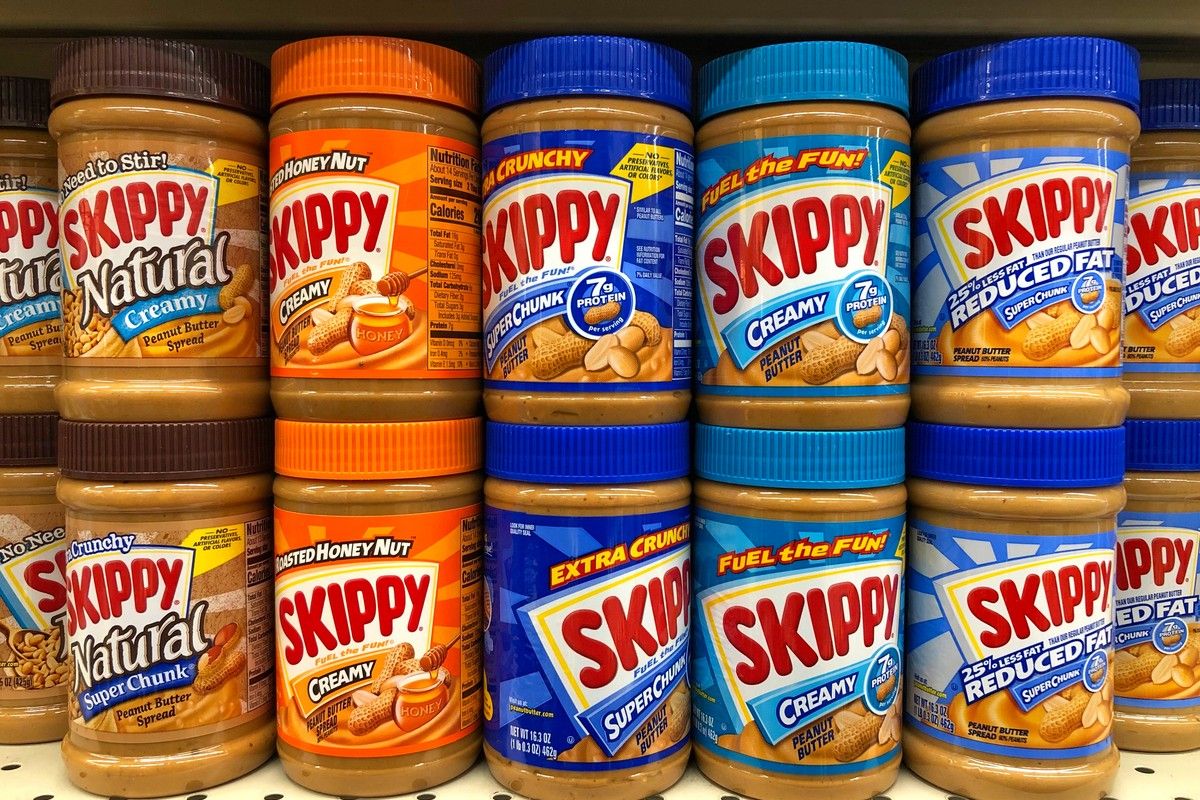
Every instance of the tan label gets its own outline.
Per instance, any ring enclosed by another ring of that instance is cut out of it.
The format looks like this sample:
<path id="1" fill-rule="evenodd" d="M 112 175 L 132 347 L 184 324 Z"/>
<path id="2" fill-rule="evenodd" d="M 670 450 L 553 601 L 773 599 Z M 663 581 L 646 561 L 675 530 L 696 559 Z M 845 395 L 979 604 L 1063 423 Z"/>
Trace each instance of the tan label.
<path id="1" fill-rule="evenodd" d="M 108 742 L 181 739 L 229 729 L 268 712 L 273 686 L 272 640 L 271 523 L 266 512 L 165 523 L 156 526 L 97 524 L 67 512 L 67 627 L 71 659 L 70 726 L 75 734 Z"/>
<path id="2" fill-rule="evenodd" d="M 0 511 L 0 700 L 39 701 L 66 696 L 67 671 L 62 623 L 66 603 L 65 570 L 65 534 L 62 508 L 55 504 L 30 506 L 10 506 Z"/>

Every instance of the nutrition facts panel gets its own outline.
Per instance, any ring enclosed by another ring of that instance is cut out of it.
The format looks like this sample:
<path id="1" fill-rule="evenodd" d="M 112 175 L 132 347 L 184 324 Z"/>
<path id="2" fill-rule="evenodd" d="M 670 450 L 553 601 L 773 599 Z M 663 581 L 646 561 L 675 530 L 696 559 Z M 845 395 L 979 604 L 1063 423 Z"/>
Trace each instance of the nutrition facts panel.
<path id="1" fill-rule="evenodd" d="M 429 211 L 428 249 L 429 323 L 429 370 L 473 369 L 478 367 L 479 322 L 481 302 L 480 289 L 480 246 L 479 158 L 459 151 L 431 146 L 428 159 Z"/>

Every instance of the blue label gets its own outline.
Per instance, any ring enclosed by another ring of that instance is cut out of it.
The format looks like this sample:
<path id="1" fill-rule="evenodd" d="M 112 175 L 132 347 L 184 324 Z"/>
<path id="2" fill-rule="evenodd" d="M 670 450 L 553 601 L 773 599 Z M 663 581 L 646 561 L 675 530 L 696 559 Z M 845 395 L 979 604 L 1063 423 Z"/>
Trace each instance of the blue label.
<path id="1" fill-rule="evenodd" d="M 870 137 L 821 135 L 755 139 L 708 148 L 699 155 L 698 183 L 701 200 L 697 263 L 698 300 L 702 318 L 698 327 L 697 388 L 700 393 L 769 396 L 879 395 L 907 392 L 908 368 L 910 158 L 907 143 Z M 893 329 L 897 334 L 884 339 L 888 353 L 865 361 L 859 358 L 869 342 Z"/>
<path id="2" fill-rule="evenodd" d="M 534 389 L 566 392 L 653 391 L 687 389 L 691 375 L 691 288 L 694 162 L 690 144 L 672 138 L 616 131 L 576 130 L 519 134 L 486 142 L 484 149 L 484 267 L 483 271 L 485 379 L 491 388 Z M 627 351 L 619 357 L 604 356 L 615 345 Z"/>
<path id="3" fill-rule="evenodd" d="M 689 697 L 687 667 L 690 602 L 690 529 L 688 509 L 614 517 L 557 517 L 526 514 L 488 506 L 486 510 L 486 585 L 491 602 L 484 637 L 487 690 L 484 707 L 486 741 L 502 756 L 528 765 L 583 771 L 620 769 L 652 763 L 679 751 L 688 742 Z"/>
<path id="4" fill-rule="evenodd" d="M 1021 148 L 980 153 L 968 153 L 920 163 L 917 176 L 915 235 L 915 295 L 913 311 L 913 355 L 916 375 L 1047 377 L 1117 377 L 1120 373 L 1121 286 L 1126 210 L 1127 154 L 1097 148 Z"/>
<path id="5" fill-rule="evenodd" d="M 1069 759 L 1093 754 L 1110 747 L 1112 705 L 1110 660 L 1113 634 L 1115 532 L 1090 535 L 1054 535 L 994 534 L 946 528 L 915 519 L 911 524 L 907 584 L 908 597 L 906 723 L 943 742 L 988 754 L 1024 758 Z"/>
<path id="6" fill-rule="evenodd" d="M 1200 706 L 1200 573 L 1200 513 L 1127 510 L 1120 513 L 1117 543 L 1115 670 L 1117 696 L 1122 706 L 1153 709 L 1174 709 Z"/>
<path id="7" fill-rule="evenodd" d="M 698 506 L 696 510 L 695 573 L 697 636 L 692 663 L 696 743 L 729 760 L 775 772 L 803 775 L 837 774 L 862 771 L 899 756 L 899 703 L 903 590 L 904 516 L 858 522 L 786 521 L 735 516 Z"/>

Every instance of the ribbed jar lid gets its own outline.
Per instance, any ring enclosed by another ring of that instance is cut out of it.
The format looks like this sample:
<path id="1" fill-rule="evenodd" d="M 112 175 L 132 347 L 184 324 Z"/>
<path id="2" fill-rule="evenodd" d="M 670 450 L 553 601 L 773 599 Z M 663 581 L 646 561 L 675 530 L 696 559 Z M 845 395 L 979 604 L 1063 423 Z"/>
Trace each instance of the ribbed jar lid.
<path id="1" fill-rule="evenodd" d="M 58 416 L 54 414 L 28 414 L 26 415 L 0 415 L 0 466 L 7 467 L 36 466 L 47 466 L 56 464 Z"/>
<path id="2" fill-rule="evenodd" d="M 477 471 L 482 467 L 483 418 L 413 422 L 377 423 L 316 423 L 280 420 L 276 422 L 276 471 L 283 475 L 301 478 L 359 480 L 378 480 L 442 476 Z"/>
<path id="3" fill-rule="evenodd" d="M 556 484 L 581 484 L 640 483 L 683 477 L 689 473 L 689 431 L 687 422 L 637 426 L 602 426 L 592 427 L 523 425 L 489 422 L 487 428 L 486 469 L 489 475 L 517 481 Z"/>
<path id="4" fill-rule="evenodd" d="M 50 106 L 50 84 L 48 80 L 33 78 L 5 76 L 0 76 L 0 127 L 40 129 L 46 129 Z"/>
<path id="5" fill-rule="evenodd" d="M 1131 471 L 1200 471 L 1200 420 L 1166 420 L 1130 419 L 1126 422 L 1126 470 Z"/>
<path id="6" fill-rule="evenodd" d="M 1143 131 L 1162 130 L 1200 130 L 1200 78 L 1168 78 L 1142 81 L 1139 116 Z"/>
<path id="7" fill-rule="evenodd" d="M 272 426 L 269 417 L 237 420 L 169 423 L 91 423 L 62 421 L 59 426 L 59 454 L 60 470 L 64 476 L 86 480 L 135 481 L 159 481 L 230 477 L 272 471 Z"/>

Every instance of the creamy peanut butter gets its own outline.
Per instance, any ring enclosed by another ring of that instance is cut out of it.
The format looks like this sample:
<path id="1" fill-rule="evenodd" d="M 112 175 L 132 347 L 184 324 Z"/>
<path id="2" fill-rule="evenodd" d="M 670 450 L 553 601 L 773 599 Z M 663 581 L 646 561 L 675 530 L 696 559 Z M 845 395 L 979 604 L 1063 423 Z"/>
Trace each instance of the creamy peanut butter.
<path id="1" fill-rule="evenodd" d="M 64 368 L 55 396 L 63 418 L 90 421 L 175 421 L 258 417 L 269 411 L 265 365 L 264 200 L 266 78 L 262 67 L 239 56 L 186 43 L 127 37 L 103 37 L 69 42 L 58 49 L 50 129 L 58 145 L 60 213 L 59 238 L 63 272 Z"/>
<path id="2" fill-rule="evenodd" d="M 404 795 L 444 783 L 469 769 L 479 756 L 483 674 L 480 636 L 483 618 L 481 472 L 481 418 L 437 422 L 343 424 L 278 422 L 275 534 L 279 754 L 286 774 L 301 786 L 328 794 L 361 796 Z"/>
<path id="3" fill-rule="evenodd" d="M 62 423 L 60 500 L 66 507 L 66 628 L 69 651 L 68 733 L 61 746 L 69 780 L 84 790 L 105 796 L 146 797 L 191 793 L 239 777 L 269 759 L 275 742 L 270 702 L 274 691 L 271 612 L 270 422 L 262 419 L 220 422 L 137 424 Z"/>
<path id="4" fill-rule="evenodd" d="M 479 403 L 479 302 L 480 202 L 479 196 L 478 65 L 462 53 L 417 41 L 355 36 L 312 39 L 287 45 L 274 54 L 271 132 L 271 296 L 272 398 L 278 416 L 298 421 L 432 420 L 475 416 Z"/>
<path id="5" fill-rule="evenodd" d="M 667 423 L 684 419 L 690 406 L 693 182 L 692 126 L 689 120 L 691 65 L 681 52 L 641 40 L 607 36 L 565 36 L 533 40 L 496 51 L 485 62 L 483 308 L 484 400 L 489 419 L 511 423 L 562 425 L 617 425 Z"/>
<path id="6" fill-rule="evenodd" d="M 697 136 L 699 219 L 696 264 L 698 295 L 697 405 L 701 421 L 712 425 L 776 429 L 877 429 L 903 425 L 909 406 L 909 218 L 910 174 L 907 63 L 899 53 L 871 45 L 841 42 L 801 42 L 757 48 L 716 59 L 701 70 L 702 124 Z"/>
<path id="7" fill-rule="evenodd" d="M 736 793 L 761 800 L 783 800 L 820 793 L 864 800 L 886 791 L 896 780 L 900 764 L 902 673 L 900 648 L 905 514 L 903 429 L 856 432 L 771 431 L 700 425 L 697 434 L 694 570 L 696 643 L 693 648 L 692 671 L 697 764 L 707 777 Z"/>
<path id="8" fill-rule="evenodd" d="M 616 427 L 551 427 L 489 423 L 485 491 L 486 568 L 485 625 L 484 750 L 491 772 L 503 786 L 536 800 L 584 800 L 600 792 L 617 800 L 637 800 L 666 790 L 683 775 L 691 751 L 688 658 L 690 602 L 690 525 L 687 424 Z"/>
<path id="9" fill-rule="evenodd" d="M 1049 37 L 1009 42 L 950 53 L 923 65 L 914 76 L 915 149 L 918 156 L 914 238 L 913 415 L 918 419 L 949 424 L 1055 428 L 1108 427 L 1123 422 L 1129 399 L 1120 379 L 1121 307 L 1129 149 L 1138 132 L 1137 53 L 1125 44 L 1083 37 Z"/>
<path id="10" fill-rule="evenodd" d="M 909 425 L 910 454 L 906 656 L 905 762 L 917 775 L 949 792 L 981 800 L 1103 797 L 1113 785 L 1119 757 L 1112 740 L 1114 682 L 1121 681 L 1121 667 L 1113 659 L 1116 516 L 1126 501 L 1121 479 L 1124 443 L 1123 428 L 1062 431 L 955 427 L 917 423 Z"/>

